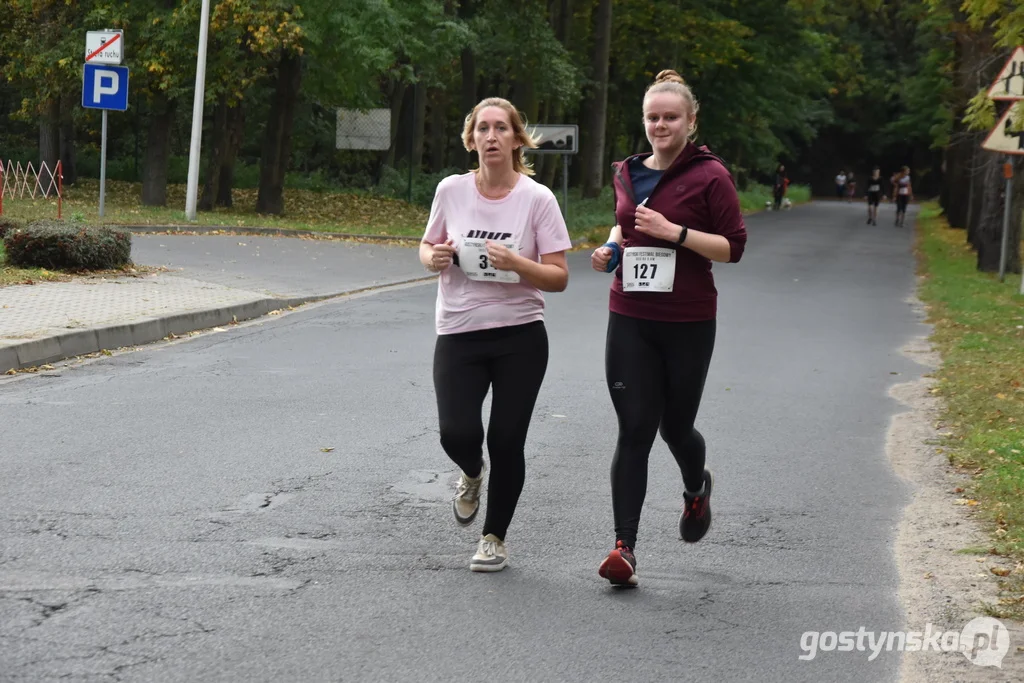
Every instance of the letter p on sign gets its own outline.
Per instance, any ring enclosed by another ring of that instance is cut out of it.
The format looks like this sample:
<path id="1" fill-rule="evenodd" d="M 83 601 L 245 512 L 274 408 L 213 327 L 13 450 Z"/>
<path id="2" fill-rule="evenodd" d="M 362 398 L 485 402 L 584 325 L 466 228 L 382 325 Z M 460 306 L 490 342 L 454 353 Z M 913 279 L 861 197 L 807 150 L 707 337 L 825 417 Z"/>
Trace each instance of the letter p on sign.
<path id="1" fill-rule="evenodd" d="M 104 95 L 116 95 L 119 90 L 119 75 L 116 71 L 112 71 L 107 69 L 95 69 L 94 76 L 93 103 L 99 105 Z"/>

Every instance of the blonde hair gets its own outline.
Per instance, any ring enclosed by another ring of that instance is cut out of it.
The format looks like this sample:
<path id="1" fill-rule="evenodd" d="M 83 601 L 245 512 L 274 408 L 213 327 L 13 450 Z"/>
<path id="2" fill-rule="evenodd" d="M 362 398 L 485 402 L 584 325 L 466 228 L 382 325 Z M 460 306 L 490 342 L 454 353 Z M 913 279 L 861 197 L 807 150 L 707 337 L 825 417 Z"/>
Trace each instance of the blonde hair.
<path id="1" fill-rule="evenodd" d="M 497 107 L 505 111 L 508 115 L 515 139 L 520 143 L 520 147 L 513 151 L 513 165 L 514 171 L 530 176 L 535 174 L 531 164 L 526 161 L 525 149 L 538 147 L 536 140 L 526 129 L 526 124 L 524 118 L 512 103 L 503 98 L 491 97 L 480 101 L 466 117 L 462 137 L 466 151 L 472 151 L 473 132 L 476 126 L 478 112 L 487 107 Z M 472 169 L 476 172 L 480 169 Z"/>
<path id="2" fill-rule="evenodd" d="M 644 101 L 649 95 L 662 92 L 668 92 L 676 94 L 682 98 L 689 117 L 690 129 L 687 137 L 691 140 L 695 138 L 697 129 L 696 121 L 699 108 L 699 104 L 692 91 L 685 81 L 676 71 L 668 69 L 658 73 L 654 82 L 646 89 Z"/>

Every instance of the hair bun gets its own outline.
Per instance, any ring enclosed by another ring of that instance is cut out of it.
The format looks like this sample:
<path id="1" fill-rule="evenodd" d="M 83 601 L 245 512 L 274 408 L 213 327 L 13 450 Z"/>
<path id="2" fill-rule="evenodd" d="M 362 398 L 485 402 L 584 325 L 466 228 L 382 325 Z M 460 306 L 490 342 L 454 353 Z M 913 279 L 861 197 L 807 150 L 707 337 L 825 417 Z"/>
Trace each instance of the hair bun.
<path id="1" fill-rule="evenodd" d="M 667 69 L 659 72 L 655 79 L 655 84 L 665 82 L 674 82 L 686 85 L 685 81 L 675 70 Z"/>

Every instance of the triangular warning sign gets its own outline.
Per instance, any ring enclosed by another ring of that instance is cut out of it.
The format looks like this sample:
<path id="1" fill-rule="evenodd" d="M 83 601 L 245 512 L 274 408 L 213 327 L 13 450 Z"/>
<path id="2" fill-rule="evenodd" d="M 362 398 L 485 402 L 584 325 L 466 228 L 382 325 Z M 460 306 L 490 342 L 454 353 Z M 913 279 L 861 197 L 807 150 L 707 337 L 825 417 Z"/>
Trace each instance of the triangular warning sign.
<path id="1" fill-rule="evenodd" d="M 990 99 L 997 100 L 1015 100 L 1024 99 L 1024 47 L 1018 47 L 1013 53 L 989 89 L 987 94 Z"/>
<path id="2" fill-rule="evenodd" d="M 983 149 L 1005 154 L 1018 155 L 1024 155 L 1024 131 L 1011 131 L 1010 119 L 1015 107 L 1012 104 L 993 129 L 982 145 Z"/>

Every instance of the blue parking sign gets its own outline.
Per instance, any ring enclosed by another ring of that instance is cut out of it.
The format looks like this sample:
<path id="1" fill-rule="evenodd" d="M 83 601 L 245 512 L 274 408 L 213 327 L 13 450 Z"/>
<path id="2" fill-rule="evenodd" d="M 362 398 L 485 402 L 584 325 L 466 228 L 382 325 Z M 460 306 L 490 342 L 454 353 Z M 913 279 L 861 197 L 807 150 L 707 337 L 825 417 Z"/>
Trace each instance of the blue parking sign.
<path id="1" fill-rule="evenodd" d="M 128 91 L 129 71 L 128 67 L 85 63 L 83 74 L 83 87 L 82 106 L 86 108 L 126 111 L 128 106 Z"/>

